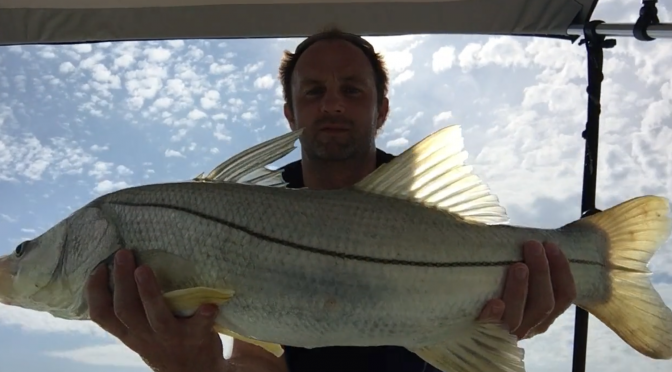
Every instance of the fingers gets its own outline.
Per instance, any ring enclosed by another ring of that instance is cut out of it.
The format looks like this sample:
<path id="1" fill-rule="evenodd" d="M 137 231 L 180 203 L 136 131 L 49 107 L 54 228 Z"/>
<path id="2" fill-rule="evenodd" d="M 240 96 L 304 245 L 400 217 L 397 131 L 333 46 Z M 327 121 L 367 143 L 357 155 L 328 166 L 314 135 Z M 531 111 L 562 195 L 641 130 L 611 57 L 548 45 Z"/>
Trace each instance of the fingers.
<path id="1" fill-rule="evenodd" d="M 499 299 L 495 299 L 488 302 L 484 307 L 477 320 L 485 321 L 489 321 L 500 322 L 502 319 L 504 313 L 505 305 L 504 301 Z"/>
<path id="2" fill-rule="evenodd" d="M 192 322 L 194 329 L 201 329 L 207 332 L 214 332 L 213 328 L 215 325 L 215 321 L 218 315 L 219 311 L 219 307 L 214 304 L 205 304 L 201 305 L 196 313 L 192 318 L 187 320 L 188 322 Z"/>
<path id="3" fill-rule="evenodd" d="M 96 268 L 86 283 L 85 290 L 91 320 L 97 324 L 106 331 L 121 340 L 125 339 L 128 333 L 126 326 L 117 318 L 113 305 L 113 297 L 108 288 L 108 281 L 109 279 L 107 267 L 103 264 Z"/>
<path id="4" fill-rule="evenodd" d="M 120 250 L 115 256 L 115 263 L 113 269 L 113 273 L 115 288 L 113 297 L 115 313 L 119 320 L 126 325 L 126 327 L 132 329 L 134 334 L 141 332 L 145 333 L 149 332 L 149 326 L 145 316 L 136 283 L 133 277 L 135 266 L 134 258 L 131 252 L 127 250 Z"/>
<path id="5" fill-rule="evenodd" d="M 189 334 L 195 335 L 198 334 L 204 335 L 213 332 L 214 322 L 216 318 L 218 310 L 217 306 L 213 304 L 201 305 L 195 314 L 187 319 L 177 319 L 170 309 L 163 296 L 155 276 L 149 268 L 145 266 L 140 266 L 134 271 L 140 298 L 147 318 L 152 329 L 161 336 L 175 338 L 176 336 L 183 337 L 190 337 Z"/>
<path id="6" fill-rule="evenodd" d="M 157 281 L 150 268 L 146 266 L 139 266 L 135 272 L 135 278 L 141 301 L 145 313 L 151 327 L 154 331 L 161 335 L 166 335 L 174 333 L 173 329 L 177 327 L 177 320 L 170 310 L 162 294 Z"/>
<path id="7" fill-rule="evenodd" d="M 572 304 L 576 297 L 576 288 L 571 271 L 569 262 L 564 254 L 555 243 L 546 243 L 545 245 L 552 286 L 553 296 L 555 300 L 555 304 L 554 308 L 544 321 L 539 324 L 534 330 L 535 334 L 545 332 L 559 316 L 563 314 Z"/>
<path id="8" fill-rule="evenodd" d="M 529 242 L 524 245 L 524 252 L 525 262 L 529 269 L 528 290 L 528 295 L 525 310 L 525 314 L 519 328 L 515 332 L 520 339 L 524 338 L 531 329 L 546 319 L 553 310 L 555 306 L 555 301 L 549 265 L 546 256 L 544 246 L 538 242 Z"/>
<path id="9" fill-rule="evenodd" d="M 523 263 L 512 265 L 508 272 L 502 297 L 502 299 L 506 305 L 502 320 L 508 327 L 511 333 L 516 332 L 521 325 L 524 318 L 528 295 L 529 268 Z"/>

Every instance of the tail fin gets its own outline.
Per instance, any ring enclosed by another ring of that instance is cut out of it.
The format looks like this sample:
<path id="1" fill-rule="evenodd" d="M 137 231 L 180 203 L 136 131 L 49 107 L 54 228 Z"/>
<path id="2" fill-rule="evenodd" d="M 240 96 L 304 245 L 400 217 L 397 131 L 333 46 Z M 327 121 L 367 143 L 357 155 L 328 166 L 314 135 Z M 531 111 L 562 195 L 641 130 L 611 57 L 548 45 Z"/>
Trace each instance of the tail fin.
<path id="1" fill-rule="evenodd" d="M 606 233 L 608 240 L 608 267 L 611 284 L 610 299 L 605 303 L 581 305 L 590 313 L 600 320 L 617 334 L 630 346 L 644 355 L 656 359 L 672 359 L 672 311 L 666 305 L 652 284 L 647 266 L 651 258 L 671 234 L 670 208 L 668 200 L 662 197 L 644 196 L 627 201 L 602 212 L 585 218 L 579 221 L 589 222 Z"/>

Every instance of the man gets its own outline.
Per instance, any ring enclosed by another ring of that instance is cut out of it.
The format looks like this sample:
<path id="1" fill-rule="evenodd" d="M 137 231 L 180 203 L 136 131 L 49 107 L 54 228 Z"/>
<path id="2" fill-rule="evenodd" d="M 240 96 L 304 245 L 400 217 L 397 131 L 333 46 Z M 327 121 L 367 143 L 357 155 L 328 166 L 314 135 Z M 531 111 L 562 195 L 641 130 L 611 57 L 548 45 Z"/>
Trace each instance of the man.
<path id="1" fill-rule="evenodd" d="M 305 187 L 317 189 L 334 189 L 352 185 L 366 176 L 381 164 L 390 161 L 393 156 L 377 149 L 375 145 L 376 134 L 383 126 L 388 115 L 387 76 L 382 59 L 367 42 L 357 36 L 332 30 L 309 37 L 299 46 L 294 54 L 286 53 L 280 71 L 285 97 L 284 113 L 292 129 L 305 128 L 301 139 L 302 159 L 286 166 L 284 176 L 290 187 Z M 230 360 L 223 360 L 221 342 L 212 328 L 217 308 L 203 305 L 200 312 L 188 319 L 177 319 L 167 310 L 151 271 L 144 267 L 135 267 L 132 256 L 125 250 L 118 254 L 113 276 L 117 287 L 112 297 L 106 289 L 106 269 L 102 267 L 92 276 L 87 288 L 92 320 L 140 355 L 147 364 L 157 372 L 314 372 L 345 371 L 428 372 L 435 370 L 412 353 L 397 347 L 356 348 L 340 347 L 313 349 L 287 348 L 282 358 L 277 358 L 257 346 L 235 341 Z M 544 332 L 552 322 L 570 306 L 576 295 L 568 261 L 554 244 L 531 242 L 523 246 L 525 263 L 513 265 L 506 280 L 505 290 L 501 299 L 494 299 L 485 306 L 479 317 L 499 320 L 521 339 Z"/>

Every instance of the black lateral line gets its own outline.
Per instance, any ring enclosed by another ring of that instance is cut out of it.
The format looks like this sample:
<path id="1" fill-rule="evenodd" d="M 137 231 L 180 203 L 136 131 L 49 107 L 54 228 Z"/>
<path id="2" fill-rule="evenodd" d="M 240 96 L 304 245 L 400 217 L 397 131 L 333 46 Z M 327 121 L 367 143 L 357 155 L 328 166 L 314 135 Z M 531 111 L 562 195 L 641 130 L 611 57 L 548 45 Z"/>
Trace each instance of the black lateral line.
<path id="1" fill-rule="evenodd" d="M 391 265 L 441 268 L 462 267 L 482 267 L 509 266 L 522 261 L 503 261 L 469 262 L 465 261 L 457 262 L 442 262 L 420 261 L 401 260 L 380 258 L 364 256 L 331 251 L 312 247 L 288 241 L 263 234 L 250 229 L 210 215 L 183 207 L 156 203 L 145 203 L 117 202 L 115 201 L 108 204 L 132 207 L 148 207 L 169 209 L 186 213 L 241 231 L 257 238 L 289 247 L 297 250 L 349 260 Z M 603 266 L 601 263 L 589 260 L 575 259 L 569 259 L 570 263 L 599 266 Z"/>

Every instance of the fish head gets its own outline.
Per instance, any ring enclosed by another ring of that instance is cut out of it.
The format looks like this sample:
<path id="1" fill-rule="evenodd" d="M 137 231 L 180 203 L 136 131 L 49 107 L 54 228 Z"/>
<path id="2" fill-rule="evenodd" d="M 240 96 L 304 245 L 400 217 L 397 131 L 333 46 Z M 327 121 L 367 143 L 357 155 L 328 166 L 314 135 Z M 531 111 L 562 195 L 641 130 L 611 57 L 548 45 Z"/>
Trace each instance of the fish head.
<path id="1" fill-rule="evenodd" d="M 0 302 L 9 305 L 30 308 L 36 307 L 32 300 L 34 296 L 50 286 L 57 277 L 55 276 L 62 261 L 62 253 L 67 240 L 67 220 L 63 220 L 36 238 L 22 242 L 10 253 L 0 258 Z"/>
<path id="2" fill-rule="evenodd" d="M 0 257 L 0 303 L 32 310 L 48 312 L 56 316 L 68 318 L 77 318 L 84 315 L 86 307 L 83 295 L 85 283 L 93 269 L 111 254 L 112 246 L 109 242 L 116 239 L 116 229 L 110 229 L 111 225 L 97 208 L 82 208 L 58 223 L 34 239 L 23 241 L 10 254 Z"/>

